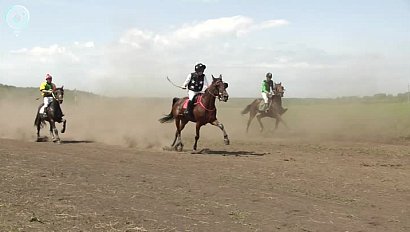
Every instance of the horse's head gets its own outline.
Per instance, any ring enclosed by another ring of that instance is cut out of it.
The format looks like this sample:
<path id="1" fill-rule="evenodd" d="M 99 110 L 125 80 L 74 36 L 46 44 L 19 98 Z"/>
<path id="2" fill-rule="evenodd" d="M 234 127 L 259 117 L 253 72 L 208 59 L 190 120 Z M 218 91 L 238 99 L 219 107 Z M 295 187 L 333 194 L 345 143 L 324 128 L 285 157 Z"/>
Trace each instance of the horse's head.
<path id="1" fill-rule="evenodd" d="M 226 102 L 228 100 L 229 96 L 226 90 L 228 87 L 228 83 L 223 82 L 221 73 L 218 78 L 215 78 L 212 74 L 212 83 L 208 88 L 208 90 L 213 96 L 218 97 L 219 100 L 222 101 Z"/>
<path id="2" fill-rule="evenodd" d="M 274 86 L 274 95 L 276 95 L 282 97 L 283 97 L 285 89 L 282 85 L 281 82 L 279 83 L 275 83 Z"/>
<path id="3" fill-rule="evenodd" d="M 64 89 L 62 88 L 65 86 L 63 86 L 59 88 L 56 88 L 53 92 L 53 96 L 57 102 L 58 101 L 61 105 L 63 103 L 64 93 Z"/>

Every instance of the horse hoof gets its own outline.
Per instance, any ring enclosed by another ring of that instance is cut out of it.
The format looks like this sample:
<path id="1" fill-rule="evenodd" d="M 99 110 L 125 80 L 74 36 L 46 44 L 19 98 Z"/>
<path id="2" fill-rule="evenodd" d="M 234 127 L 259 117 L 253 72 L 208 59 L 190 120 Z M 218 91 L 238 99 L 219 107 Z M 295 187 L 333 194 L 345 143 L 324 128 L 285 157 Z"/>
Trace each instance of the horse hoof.
<path id="1" fill-rule="evenodd" d="M 224 141 L 225 145 L 230 145 L 230 143 L 229 139 L 225 139 Z"/>

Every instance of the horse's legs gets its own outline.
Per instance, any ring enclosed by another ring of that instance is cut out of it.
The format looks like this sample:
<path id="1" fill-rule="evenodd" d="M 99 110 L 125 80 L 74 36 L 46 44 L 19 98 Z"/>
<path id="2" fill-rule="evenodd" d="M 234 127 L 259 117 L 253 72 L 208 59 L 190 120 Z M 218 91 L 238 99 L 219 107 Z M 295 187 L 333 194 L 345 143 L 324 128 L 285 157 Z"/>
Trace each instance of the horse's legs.
<path id="1" fill-rule="evenodd" d="M 263 116 L 264 115 L 260 114 L 257 116 L 257 120 L 259 123 L 260 127 L 260 131 L 261 133 L 264 129 L 263 125 L 261 121 L 261 118 L 263 118 Z"/>
<path id="2" fill-rule="evenodd" d="M 196 131 L 195 142 L 193 148 L 194 151 L 196 151 L 197 147 L 197 141 L 199 140 L 200 134 L 200 129 L 202 125 L 198 122 L 196 124 Z"/>
<path id="3" fill-rule="evenodd" d="M 58 133 L 58 129 L 56 127 L 55 122 L 54 120 L 50 120 L 50 131 L 52 135 L 53 139 L 53 142 L 58 142 L 59 144 L 60 140 Z"/>
<path id="4" fill-rule="evenodd" d="M 177 123 L 177 130 L 176 134 L 177 136 L 177 140 L 175 144 L 174 143 L 174 148 L 178 151 L 182 151 L 184 145 L 183 145 L 181 137 L 181 131 L 184 129 L 185 125 L 189 122 L 184 120 L 183 120 L 179 120 L 177 121 L 181 121 Z"/>
<path id="5" fill-rule="evenodd" d="M 287 129 L 289 129 L 286 122 L 283 120 L 280 114 L 276 114 L 275 117 L 276 117 L 275 130 L 277 129 L 280 122 L 282 122 Z"/>
<path id="6" fill-rule="evenodd" d="M 224 125 L 217 120 L 216 119 L 213 123 L 212 121 L 212 125 L 219 127 L 223 132 L 224 137 L 224 141 L 225 145 L 229 145 L 230 143 L 230 139 L 229 141 L 228 135 L 225 130 L 224 127 Z"/>
<path id="7" fill-rule="evenodd" d="M 256 115 L 257 113 L 258 112 L 254 111 L 251 109 L 249 118 L 247 124 L 246 132 L 248 133 L 249 127 L 252 121 Z"/>
<path id="8" fill-rule="evenodd" d="M 174 147 L 177 140 L 178 136 L 180 133 L 178 129 L 180 126 L 180 119 L 175 119 L 175 124 L 177 129 L 176 130 L 174 139 L 171 145 L 171 147 Z"/>
<path id="9" fill-rule="evenodd" d="M 49 123 L 50 128 L 49 129 L 50 136 L 52 137 L 53 141 L 55 137 L 53 132 L 53 128 L 54 128 L 52 124 L 53 124 L 51 120 Z"/>
<path id="10" fill-rule="evenodd" d="M 41 141 L 40 140 L 40 133 L 41 125 L 41 121 L 40 119 L 37 123 L 36 128 L 37 126 L 37 142 Z"/>
<path id="11" fill-rule="evenodd" d="M 61 131 L 61 133 L 65 133 L 66 127 L 66 119 L 63 119 L 63 127 Z"/>

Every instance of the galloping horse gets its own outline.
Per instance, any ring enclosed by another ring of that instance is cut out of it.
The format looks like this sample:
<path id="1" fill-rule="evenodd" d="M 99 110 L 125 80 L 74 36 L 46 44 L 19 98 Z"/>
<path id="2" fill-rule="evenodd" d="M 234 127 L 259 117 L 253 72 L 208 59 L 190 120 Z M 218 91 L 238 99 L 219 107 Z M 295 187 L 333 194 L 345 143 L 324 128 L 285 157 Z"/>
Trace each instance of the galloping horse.
<path id="1" fill-rule="evenodd" d="M 261 128 L 261 133 L 264 128 L 261 119 L 265 117 L 276 118 L 275 129 L 277 129 L 280 121 L 287 127 L 286 122 L 282 119 L 281 115 L 285 113 L 288 109 L 282 109 L 282 98 L 284 94 L 284 88 L 281 83 L 275 83 L 274 91 L 274 95 L 270 98 L 270 106 L 268 112 L 260 110 L 260 106 L 263 102 L 263 99 L 256 99 L 243 110 L 240 114 L 246 114 L 250 111 L 250 116 L 248 120 L 247 125 L 246 132 L 248 132 L 250 124 L 257 114 L 257 119 Z"/>
<path id="2" fill-rule="evenodd" d="M 44 103 L 40 104 L 39 109 L 38 107 L 37 114 L 33 125 L 37 127 L 37 142 L 41 141 L 40 134 L 40 130 L 46 123 L 47 120 L 50 125 L 50 134 L 52 137 L 54 142 L 60 143 L 60 139 L 58 133 L 58 131 L 54 122 L 63 123 L 63 127 L 60 133 L 64 133 L 66 128 L 66 120 L 62 118 L 64 116 L 61 109 L 60 104 L 63 104 L 64 90 L 62 86 L 61 88 L 57 88 L 52 92 L 53 100 L 45 110 L 48 116 L 44 117 L 38 112 Z"/>
<path id="3" fill-rule="evenodd" d="M 218 127 L 223 131 L 225 145 L 229 145 L 229 139 L 222 123 L 219 122 L 216 117 L 217 110 L 215 104 L 216 97 L 221 101 L 227 102 L 229 96 L 226 91 L 228 84 L 223 82 L 221 74 L 217 79 L 212 74 L 212 84 L 207 88 L 203 94 L 198 96 L 197 99 L 196 104 L 193 109 L 193 117 L 188 115 L 184 115 L 184 104 L 188 97 L 180 98 L 173 98 L 172 108 L 169 114 L 159 120 L 161 123 L 170 122 L 175 119 L 176 131 L 174 140 L 171 147 L 178 151 L 182 151 L 183 145 L 181 138 L 181 132 L 189 121 L 196 123 L 196 131 L 195 142 L 193 146 L 193 151 L 196 151 L 197 147 L 197 143 L 200 136 L 200 128 L 208 123 Z"/>

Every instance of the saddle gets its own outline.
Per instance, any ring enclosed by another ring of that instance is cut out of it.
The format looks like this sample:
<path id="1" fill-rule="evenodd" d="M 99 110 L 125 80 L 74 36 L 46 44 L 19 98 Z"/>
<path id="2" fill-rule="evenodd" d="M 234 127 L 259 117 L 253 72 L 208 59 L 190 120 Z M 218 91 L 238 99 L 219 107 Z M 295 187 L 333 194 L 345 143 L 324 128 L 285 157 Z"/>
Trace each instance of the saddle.
<path id="1" fill-rule="evenodd" d="M 199 104 L 199 103 L 200 98 L 198 97 L 202 95 L 202 93 L 199 94 L 195 95 L 193 99 L 194 105 L 194 106 L 198 104 Z M 184 109 L 186 109 L 188 105 L 189 99 L 187 99 L 189 98 L 185 99 L 182 107 Z"/>

